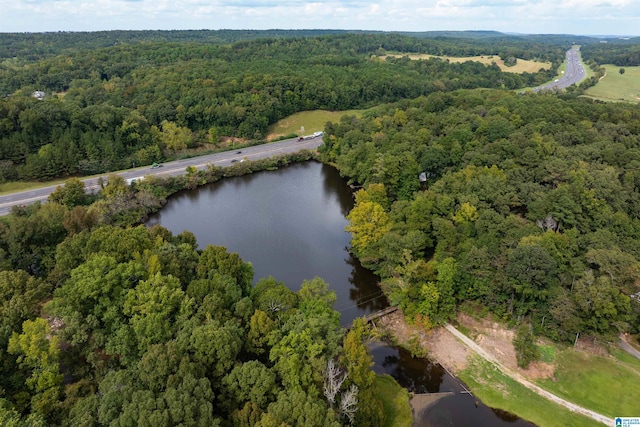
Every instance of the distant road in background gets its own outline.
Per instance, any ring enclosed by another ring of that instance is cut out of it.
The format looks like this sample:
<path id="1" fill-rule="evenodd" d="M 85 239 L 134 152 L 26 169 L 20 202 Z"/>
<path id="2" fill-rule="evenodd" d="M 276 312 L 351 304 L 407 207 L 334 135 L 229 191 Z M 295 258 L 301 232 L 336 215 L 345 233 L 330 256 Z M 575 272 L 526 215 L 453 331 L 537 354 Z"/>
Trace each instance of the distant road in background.
<path id="1" fill-rule="evenodd" d="M 297 138 L 249 147 L 243 147 L 224 152 L 165 163 L 160 167 L 154 168 L 150 166 L 127 170 L 112 172 L 126 179 L 134 179 L 152 175 L 159 176 L 177 176 L 185 174 L 187 166 L 193 166 L 200 170 L 205 170 L 209 164 L 222 167 L 231 165 L 244 159 L 249 160 L 258 160 L 284 154 L 290 154 L 305 149 L 314 150 L 324 143 L 321 136 L 311 138 L 302 140 Z M 46 201 L 50 193 L 56 189 L 59 185 L 53 185 L 47 187 L 8 194 L 0 196 L 0 216 L 7 215 L 13 206 L 26 205 Z M 98 190 L 100 176 L 82 180 L 88 192 L 94 192 Z M 103 174 L 101 178 L 106 179 L 109 174 Z"/>
<path id="2" fill-rule="evenodd" d="M 566 52 L 566 70 L 564 74 L 553 82 L 533 89 L 534 92 L 538 92 L 548 90 L 552 91 L 555 90 L 562 90 L 573 84 L 577 84 L 586 76 L 584 68 L 580 60 L 578 52 L 579 52 L 579 47 L 574 47 Z"/>

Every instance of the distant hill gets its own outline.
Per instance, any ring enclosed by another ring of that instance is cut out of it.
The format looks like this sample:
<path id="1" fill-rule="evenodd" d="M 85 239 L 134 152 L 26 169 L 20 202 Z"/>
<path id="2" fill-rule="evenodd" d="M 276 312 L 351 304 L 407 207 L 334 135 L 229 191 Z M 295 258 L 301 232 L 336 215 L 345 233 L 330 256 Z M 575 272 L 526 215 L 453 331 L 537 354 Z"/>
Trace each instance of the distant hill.
<path id="1" fill-rule="evenodd" d="M 416 37 L 431 38 L 444 37 L 463 38 L 480 39 L 485 38 L 504 37 L 506 34 L 496 31 L 488 31 L 468 30 L 466 31 L 437 31 L 415 32 L 400 32 L 400 34 Z"/>

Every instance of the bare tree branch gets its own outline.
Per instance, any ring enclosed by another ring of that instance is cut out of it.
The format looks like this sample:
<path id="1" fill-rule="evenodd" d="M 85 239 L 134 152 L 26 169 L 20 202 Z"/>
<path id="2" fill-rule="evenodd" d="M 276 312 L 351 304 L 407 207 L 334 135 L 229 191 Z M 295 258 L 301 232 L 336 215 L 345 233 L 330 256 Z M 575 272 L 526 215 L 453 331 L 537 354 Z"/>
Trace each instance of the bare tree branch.
<path id="1" fill-rule="evenodd" d="M 340 404 L 339 413 L 340 413 L 348 418 L 350 423 L 353 424 L 357 410 L 358 400 L 358 388 L 356 385 L 352 385 L 349 389 L 342 393 Z"/>
<path id="2" fill-rule="evenodd" d="M 333 360 L 329 360 L 327 364 L 327 368 L 325 372 L 324 386 L 323 388 L 324 394 L 332 409 L 335 402 L 335 398 L 341 387 L 347 377 L 347 374 L 343 374 L 339 368 L 335 365 Z"/>

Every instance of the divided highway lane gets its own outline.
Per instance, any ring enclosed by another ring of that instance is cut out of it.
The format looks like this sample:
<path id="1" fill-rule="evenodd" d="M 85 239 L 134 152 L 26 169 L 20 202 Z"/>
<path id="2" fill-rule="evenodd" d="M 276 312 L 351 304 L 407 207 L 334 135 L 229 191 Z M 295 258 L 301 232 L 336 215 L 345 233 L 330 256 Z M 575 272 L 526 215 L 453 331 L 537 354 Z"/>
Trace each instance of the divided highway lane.
<path id="1" fill-rule="evenodd" d="M 243 159 L 256 160 L 267 158 L 278 155 L 294 153 L 303 149 L 314 150 L 324 143 L 321 137 L 300 141 L 296 138 L 249 147 L 244 147 L 225 152 L 165 163 L 161 168 L 151 169 L 150 165 L 146 167 L 114 172 L 126 179 L 138 178 L 151 175 L 162 176 L 178 176 L 186 173 L 185 169 L 189 166 L 193 166 L 200 170 L 204 169 L 210 164 L 218 166 L 230 166 L 234 160 L 239 162 Z M 13 206 L 32 204 L 39 201 L 44 202 L 57 187 L 56 185 L 15 193 L 0 196 L 0 215 L 7 215 Z M 83 179 L 87 191 L 97 191 L 99 177 Z M 107 173 L 101 177 L 106 180 Z"/>
<path id="2" fill-rule="evenodd" d="M 566 70 L 563 76 L 557 79 L 554 82 L 532 89 L 536 92 L 548 90 L 562 90 L 573 84 L 577 84 L 586 76 L 585 71 L 578 54 L 580 47 L 576 46 L 566 52 Z"/>

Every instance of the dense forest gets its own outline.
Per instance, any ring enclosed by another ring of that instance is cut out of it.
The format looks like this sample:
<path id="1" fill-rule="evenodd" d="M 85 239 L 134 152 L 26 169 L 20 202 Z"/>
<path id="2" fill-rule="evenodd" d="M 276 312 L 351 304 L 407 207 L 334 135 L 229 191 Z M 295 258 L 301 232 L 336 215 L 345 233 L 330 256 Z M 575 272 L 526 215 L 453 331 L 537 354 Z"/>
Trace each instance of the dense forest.
<path id="1" fill-rule="evenodd" d="M 636 38 L 629 40 L 614 40 L 603 43 L 593 44 L 583 47 L 582 51 L 584 59 L 600 64 L 613 64 L 619 66 L 640 66 L 640 38 Z"/>
<path id="2" fill-rule="evenodd" d="M 640 111 L 637 106 L 599 103 L 579 98 L 579 87 L 562 94 L 517 94 L 510 90 L 547 81 L 554 72 L 518 75 L 476 63 L 453 64 L 440 60 L 379 59 L 384 53 L 506 54 L 561 63 L 566 47 L 561 36 L 548 43 L 489 34 L 436 38 L 390 34 L 349 33 L 307 37 L 274 33 L 264 40 L 231 31 L 227 36 L 197 32 L 150 32 L 152 36 L 107 33 L 0 36 L 2 44 L 0 119 L 0 180 L 39 179 L 92 173 L 149 163 L 204 143 L 214 147 L 222 136 L 262 139 L 267 125 L 294 112 L 318 108 L 336 110 L 374 106 L 360 118 L 348 117 L 325 126 L 325 144 L 319 156 L 363 189 L 356 193 L 356 204 L 349 216 L 353 252 L 381 278 L 381 288 L 409 319 L 429 327 L 448 321 L 463 303 L 486 310 L 511 323 L 530 324 L 537 334 L 568 342 L 577 335 L 608 338 L 640 327 Z M 183 177 L 149 178 L 133 185 L 112 174 L 96 194 L 87 194 L 81 180 L 72 177 L 42 205 L 18 207 L 0 221 L 0 424 L 16 426 L 292 426 L 385 425 L 365 340 L 368 333 L 359 321 L 347 332 L 340 328 L 339 314 L 330 307 L 335 298 L 321 278 L 308 279 L 296 293 L 269 277 L 253 285 L 252 266 L 220 246 L 199 247 L 189 231 L 175 236 L 163 228 L 138 226 L 149 213 L 160 209 L 172 193 L 230 177 L 308 160 L 318 155 L 306 152 L 281 158 L 235 164 L 228 168 L 188 169 Z M 28 57 L 28 42 L 47 39 Z M 34 90 L 46 93 L 42 101 L 32 96 Z"/>
<path id="3" fill-rule="evenodd" d="M 176 236 L 161 227 L 131 226 L 138 220 L 131 210 L 152 209 L 163 195 L 226 176 L 251 172 L 255 164 L 190 173 L 182 177 L 148 180 L 133 187 L 113 174 L 98 196 L 86 193 L 82 182 L 74 177 L 52 194 L 47 204 L 18 208 L 0 222 L 0 424 L 10 426 L 265 426 L 297 426 L 384 425 L 385 413 L 376 391 L 376 378 L 366 344 L 367 331 L 363 322 L 358 320 L 348 332 L 341 328 L 339 313 L 331 308 L 336 297 L 320 277 L 305 281 L 297 293 L 270 277 L 253 284 L 253 267 L 222 247 L 210 246 L 199 250 L 195 237 L 189 231 Z M 261 167 L 272 167 L 278 164 L 268 159 Z M 279 162 L 305 160 L 294 156 Z M 114 220 L 128 226 L 113 225 Z"/>
<path id="4" fill-rule="evenodd" d="M 640 325 L 640 110 L 635 106 L 597 103 L 553 95 L 518 95 L 504 91 L 476 90 L 435 94 L 374 109 L 359 120 L 348 116 L 337 124 L 327 124 L 323 160 L 336 164 L 342 174 L 365 188 L 357 194 L 355 207 L 349 215 L 353 250 L 363 263 L 380 275 L 386 295 L 409 316 L 431 326 L 451 319 L 460 303 L 476 303 L 510 322 L 530 322 L 536 332 L 557 340 L 572 341 L 578 333 L 584 336 L 612 336 L 628 331 L 637 332 Z"/>
<path id="5" fill-rule="evenodd" d="M 152 39 L 93 49 L 78 47 L 38 61 L 19 56 L 5 59 L 0 65 L 0 93 L 8 94 L 0 102 L 0 181 L 37 179 L 92 174 L 149 164 L 201 145 L 214 148 L 223 135 L 258 141 L 266 136 L 268 125 L 295 112 L 317 109 L 338 110 L 369 107 L 381 103 L 414 98 L 436 92 L 478 87 L 514 89 L 536 85 L 549 80 L 564 57 L 564 47 L 557 45 L 504 40 L 500 43 L 462 39 L 427 39 L 391 34 L 342 34 L 319 37 L 286 37 L 241 41 L 231 44 L 192 42 L 159 42 Z M 498 67 L 472 62 L 456 64 L 436 59 L 415 61 L 404 58 L 375 59 L 387 51 L 458 55 L 490 54 L 552 61 L 554 69 L 533 74 L 503 73 Z M 37 90 L 45 93 L 43 100 L 32 97 Z M 59 34 L 63 40 L 71 36 Z"/>
<path id="6" fill-rule="evenodd" d="M 388 32 L 352 30 L 274 30 L 185 30 L 163 31 L 148 30 L 144 31 L 118 31 L 25 33 L 0 33 L 0 58 L 18 58 L 31 61 L 38 60 L 79 49 L 95 49 L 113 46 L 120 44 L 131 44 L 143 42 L 192 42 L 212 44 L 230 44 L 241 41 L 270 38 L 296 38 L 351 34 L 379 36 L 393 34 Z M 445 42 L 455 50 L 461 45 L 483 46 L 487 55 L 497 45 L 511 47 L 523 43 L 535 43 L 537 48 L 541 45 L 569 46 L 574 43 L 583 45 L 598 43 L 600 39 L 591 37 L 568 35 L 509 35 L 494 31 L 428 31 L 424 32 L 400 32 L 392 33 L 412 38 L 435 39 Z"/>

